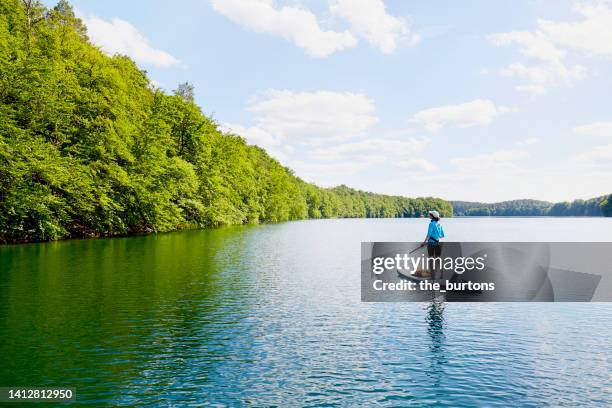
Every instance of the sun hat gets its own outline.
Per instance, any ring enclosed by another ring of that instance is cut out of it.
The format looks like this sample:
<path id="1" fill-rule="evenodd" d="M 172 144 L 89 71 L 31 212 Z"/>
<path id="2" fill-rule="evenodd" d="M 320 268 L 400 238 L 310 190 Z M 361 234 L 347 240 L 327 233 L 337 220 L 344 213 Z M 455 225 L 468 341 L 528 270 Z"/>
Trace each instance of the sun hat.
<path id="1" fill-rule="evenodd" d="M 428 213 L 433 216 L 437 219 L 441 218 L 440 217 L 440 215 L 438 211 L 434 210 L 430 211 Z"/>

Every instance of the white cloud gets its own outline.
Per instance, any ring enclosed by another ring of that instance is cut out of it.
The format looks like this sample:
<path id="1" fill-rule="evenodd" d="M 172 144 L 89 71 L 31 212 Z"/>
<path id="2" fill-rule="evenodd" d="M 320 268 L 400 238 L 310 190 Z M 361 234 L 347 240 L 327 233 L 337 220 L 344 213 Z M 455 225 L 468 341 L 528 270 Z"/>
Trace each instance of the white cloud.
<path id="1" fill-rule="evenodd" d="M 530 183 L 522 182 L 537 173 L 526 167 L 527 152 L 522 150 L 501 150 L 488 153 L 454 158 L 449 161 L 450 168 L 434 168 L 432 163 L 418 163 L 419 159 L 415 160 L 414 167 L 422 166 L 421 172 L 397 172 L 397 178 L 388 181 L 389 185 L 394 185 L 408 193 L 424 196 L 439 196 L 448 199 L 458 199 L 474 201 L 492 201 L 530 197 L 530 194 L 523 195 L 525 190 L 531 187 Z"/>
<path id="2" fill-rule="evenodd" d="M 150 86 L 153 88 L 162 88 L 163 86 L 164 85 L 160 82 L 154 79 L 151 79 L 150 77 Z"/>
<path id="3" fill-rule="evenodd" d="M 575 133 L 588 136 L 608 137 L 612 137 L 612 122 L 596 122 L 594 123 L 578 126 L 573 129 Z"/>
<path id="4" fill-rule="evenodd" d="M 245 127 L 239 124 L 228 123 L 221 126 L 221 130 L 224 132 L 231 133 L 243 136 L 247 140 L 249 144 L 255 144 L 265 148 L 273 146 L 277 146 L 281 144 L 281 139 L 256 126 L 249 127 Z"/>
<path id="5" fill-rule="evenodd" d="M 566 51 L 560 49 L 553 44 L 544 34 L 539 31 L 534 32 L 522 31 L 514 31 L 510 32 L 502 33 L 491 35 L 490 39 L 495 45 L 500 46 L 515 44 L 522 46 L 520 53 L 524 55 L 545 61 L 558 61 L 566 56 Z"/>
<path id="6" fill-rule="evenodd" d="M 212 5 L 215 10 L 235 22 L 258 32 L 277 34 L 292 42 L 297 46 L 306 50 L 313 57 L 325 57 L 337 51 L 356 46 L 358 40 L 347 30 L 340 32 L 322 30 L 316 16 L 308 10 L 295 6 L 287 6 L 276 8 L 272 0 L 213 0 Z"/>
<path id="7" fill-rule="evenodd" d="M 220 127 L 223 132 L 234 134 L 245 138 L 248 144 L 256 145 L 264 149 L 272 156 L 281 161 L 287 161 L 292 151 L 291 146 L 283 144 L 281 138 L 267 132 L 267 131 L 256 126 L 246 127 L 239 124 L 227 123 L 220 126 Z"/>
<path id="8" fill-rule="evenodd" d="M 514 63 L 500 71 L 502 76 L 515 77 L 528 81 L 516 87 L 517 90 L 534 94 L 544 94 L 550 87 L 562 84 L 568 84 L 586 77 L 586 68 L 580 65 L 571 65 L 566 62 L 566 58 L 570 51 L 580 52 L 589 56 L 604 56 L 612 59 L 612 10 L 605 2 L 596 2 L 592 4 L 583 3 L 576 5 L 575 10 L 583 19 L 571 22 L 559 22 L 542 19 L 537 19 L 536 28 L 532 31 L 515 31 L 497 34 L 490 36 L 490 41 L 499 46 L 514 44 L 520 45 L 520 53 L 528 57 L 542 60 L 543 64 L 527 66 L 521 63 Z"/>
<path id="9" fill-rule="evenodd" d="M 570 163 L 582 167 L 591 168 L 597 170 L 609 169 L 612 168 L 612 144 L 605 145 L 596 147 L 588 151 L 577 154 L 570 158 Z"/>
<path id="10" fill-rule="evenodd" d="M 382 179 L 378 178 L 370 184 L 363 186 L 372 190 L 389 194 L 401 194 L 411 196 L 436 196 L 451 200 L 494 202 L 524 198 L 540 199 L 553 201 L 572 200 L 578 198 L 590 198 L 609 193 L 609 188 L 601 181 L 610 175 L 610 168 L 580 168 L 576 166 L 561 166 L 553 164 L 549 166 L 528 166 L 528 163 L 517 162 L 515 166 L 481 171 L 461 171 L 455 168 L 451 171 L 439 170 L 425 173 L 397 172 L 391 177 Z"/>
<path id="11" fill-rule="evenodd" d="M 424 159 L 407 159 L 405 160 L 401 160 L 396 164 L 400 167 L 409 170 L 421 172 L 428 172 L 433 171 L 437 169 L 436 165 Z"/>
<path id="12" fill-rule="evenodd" d="M 455 105 L 450 105 L 426 109 L 419 112 L 413 115 L 413 121 L 422 125 L 430 132 L 435 132 L 441 129 L 445 126 L 454 126 L 463 128 L 473 126 L 489 124 L 498 114 L 513 110 L 505 107 L 497 107 L 492 101 L 488 100 L 477 99 L 472 101 Z"/>
<path id="13" fill-rule="evenodd" d="M 403 39 L 412 44 L 418 42 L 419 36 L 411 32 L 407 24 L 401 19 L 387 13 L 385 6 L 382 0 L 332 0 L 330 3 L 330 9 L 333 15 L 341 17 L 349 21 L 351 25 L 351 32 L 367 39 L 369 43 L 375 46 L 383 53 L 392 53 L 396 48 L 399 40 Z"/>
<path id="14" fill-rule="evenodd" d="M 361 135 L 379 120 L 375 115 L 375 103 L 363 94 L 347 92 L 318 91 L 312 92 L 298 92 L 287 90 L 269 90 L 265 92 L 248 107 L 249 111 L 255 114 L 257 127 L 276 137 L 296 139 L 315 144 L 329 139 L 344 139 Z"/>
<path id="15" fill-rule="evenodd" d="M 532 145 L 538 143 L 540 140 L 537 138 L 535 138 L 531 137 L 533 138 L 528 138 L 517 143 L 519 146 L 523 146 Z"/>
<path id="16" fill-rule="evenodd" d="M 354 175 L 369 169 L 373 166 L 384 162 L 385 156 L 369 156 L 364 157 L 359 160 L 344 161 L 331 163 L 316 163 L 300 161 L 294 161 L 290 163 L 290 166 L 300 178 L 306 181 L 316 183 L 322 186 L 335 186 L 343 183 L 346 177 Z"/>
<path id="17" fill-rule="evenodd" d="M 527 83 L 514 87 L 518 91 L 525 92 L 536 95 L 544 94 L 550 86 L 562 83 L 570 83 L 574 80 L 578 80 L 583 79 L 586 75 L 586 69 L 580 65 L 569 67 L 559 61 L 535 66 L 529 66 L 519 63 L 511 64 L 499 71 L 502 76 L 524 79 Z"/>
<path id="18" fill-rule="evenodd" d="M 575 11 L 584 18 L 580 21 L 568 22 L 558 22 L 546 20 L 538 20 L 538 30 L 554 43 L 567 48 L 582 52 L 588 55 L 599 55 L 612 58 L 612 10 L 604 2 L 596 2 L 591 4 L 583 3 L 576 4 Z"/>
<path id="19" fill-rule="evenodd" d="M 436 167 L 424 160 L 410 158 L 424 150 L 430 143 L 430 139 L 418 139 L 412 138 L 407 140 L 389 139 L 370 139 L 323 148 L 316 149 L 308 154 L 309 162 L 299 161 L 290 162 L 289 166 L 296 170 L 296 174 L 308 181 L 315 182 L 322 185 L 330 186 L 345 183 L 354 184 L 354 179 L 347 178 L 366 171 L 377 171 L 388 165 L 398 166 L 416 172 L 432 169 Z"/>
<path id="20" fill-rule="evenodd" d="M 412 155 L 423 151 L 429 144 L 431 140 L 425 139 L 420 139 L 412 138 L 405 140 L 383 139 L 369 139 L 357 142 L 341 144 L 334 146 L 323 148 L 319 148 L 313 151 L 311 157 L 321 160 L 337 160 L 343 158 L 347 158 L 358 159 L 363 157 L 384 155 L 383 156 L 395 160 L 400 157 Z"/>
<path id="21" fill-rule="evenodd" d="M 531 94 L 532 95 L 541 95 L 545 94 L 547 90 L 545 86 L 543 85 L 535 84 L 531 83 L 533 84 L 529 84 L 517 85 L 515 88 L 517 91 Z"/>
<path id="22" fill-rule="evenodd" d="M 83 20 L 87 27 L 88 36 L 92 43 L 98 46 L 105 52 L 111 55 L 118 54 L 127 55 L 139 63 L 161 68 L 165 68 L 180 65 L 180 61 L 169 53 L 152 47 L 149 42 L 133 25 L 126 21 L 115 17 L 111 21 L 107 21 L 94 15 L 80 15 L 79 17 Z"/>
<path id="23" fill-rule="evenodd" d="M 283 6 L 275 4 L 274 0 L 212 0 L 212 8 L 236 23 L 258 32 L 278 35 L 306 50 L 308 54 L 314 57 L 325 57 L 342 50 L 354 47 L 358 44 L 357 36 L 364 38 L 383 53 L 392 53 L 401 41 L 412 45 L 419 41 L 419 36 L 412 32 L 405 21 L 388 13 L 382 0 L 329 0 L 329 10 L 332 16 L 348 21 L 351 29 L 340 31 L 323 29 L 320 20 L 313 12 L 302 6 L 300 1 L 295 1 L 290 5 Z"/>
<path id="24" fill-rule="evenodd" d="M 243 136 L 250 144 L 255 144 L 265 149 L 273 156 L 286 163 L 296 149 L 302 151 L 324 143 L 332 143 L 363 136 L 378 120 L 375 114 L 375 104 L 366 95 L 357 93 L 324 91 L 306 92 L 299 92 L 287 90 L 267 90 L 254 99 L 246 109 L 254 115 L 254 123 L 250 126 L 233 123 L 224 123 L 222 130 Z"/>
<path id="25" fill-rule="evenodd" d="M 389 135 L 373 137 L 367 137 L 371 132 L 372 126 L 378 122 L 375 112 L 376 108 L 374 102 L 365 95 L 359 93 L 326 91 L 300 92 L 288 90 L 268 90 L 252 99 L 246 110 L 254 115 L 253 122 L 250 126 L 232 123 L 228 123 L 222 126 L 222 130 L 243 136 L 249 143 L 258 145 L 264 148 L 272 155 L 294 170 L 297 175 L 305 180 L 316 182 L 321 185 L 334 185 L 351 182 L 354 175 L 387 163 L 394 164 L 404 161 L 403 166 L 408 166 L 411 157 L 423 151 L 430 143 L 430 139 L 412 137 L 405 133 L 394 132 L 393 138 Z M 414 169 L 419 165 L 423 166 L 423 161 L 417 161 L 410 166 Z"/>
<path id="26" fill-rule="evenodd" d="M 519 150 L 504 150 L 486 154 L 482 154 L 466 157 L 455 158 L 450 160 L 450 163 L 455 166 L 461 171 L 468 172 L 478 172 L 500 170 L 504 170 L 516 169 L 519 162 L 527 158 L 529 154 L 525 151 Z"/>

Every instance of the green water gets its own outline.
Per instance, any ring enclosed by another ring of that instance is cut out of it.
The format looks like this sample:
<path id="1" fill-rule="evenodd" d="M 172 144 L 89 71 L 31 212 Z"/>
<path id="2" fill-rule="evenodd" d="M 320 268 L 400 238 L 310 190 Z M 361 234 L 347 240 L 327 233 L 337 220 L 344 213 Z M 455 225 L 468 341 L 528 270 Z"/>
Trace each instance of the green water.
<path id="1" fill-rule="evenodd" d="M 324 404 L 357 405 L 474 406 L 611 405 L 612 304 L 430 304 L 422 303 L 366 304 L 359 302 L 360 242 L 370 240 L 388 241 L 421 239 L 426 226 L 422 220 L 324 220 L 98 240 L 84 240 L 0 247 L 0 386 L 35 386 L 76 387 L 79 403 L 95 405 L 245 405 L 318 406 Z M 545 234 L 554 235 L 555 240 L 612 240 L 612 219 L 445 219 L 445 231 L 455 240 L 546 240 Z"/>

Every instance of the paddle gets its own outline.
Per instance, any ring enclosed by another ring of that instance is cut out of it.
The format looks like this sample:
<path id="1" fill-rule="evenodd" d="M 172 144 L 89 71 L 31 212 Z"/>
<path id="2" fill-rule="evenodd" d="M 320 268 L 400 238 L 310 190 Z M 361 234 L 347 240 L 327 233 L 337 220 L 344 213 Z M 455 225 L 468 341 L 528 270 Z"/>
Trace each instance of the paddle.
<path id="1" fill-rule="evenodd" d="M 422 242 L 419 246 L 412 250 L 408 253 L 409 255 L 415 252 L 424 246 L 424 245 Z"/>

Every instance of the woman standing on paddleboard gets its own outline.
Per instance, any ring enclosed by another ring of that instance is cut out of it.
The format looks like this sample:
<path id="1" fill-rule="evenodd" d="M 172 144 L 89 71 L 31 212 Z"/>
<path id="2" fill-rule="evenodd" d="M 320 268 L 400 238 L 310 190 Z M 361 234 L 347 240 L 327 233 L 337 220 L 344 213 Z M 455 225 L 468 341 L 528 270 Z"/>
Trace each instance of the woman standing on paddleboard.
<path id="1" fill-rule="evenodd" d="M 440 239 L 444 237 L 444 232 L 442 227 L 440 223 L 440 215 L 438 211 L 433 210 L 428 212 L 430 221 L 427 234 L 423 243 L 423 245 L 427 245 L 428 258 L 437 258 L 441 256 L 441 246 Z M 435 269 L 431 271 L 432 275 L 432 279 L 435 279 Z"/>

